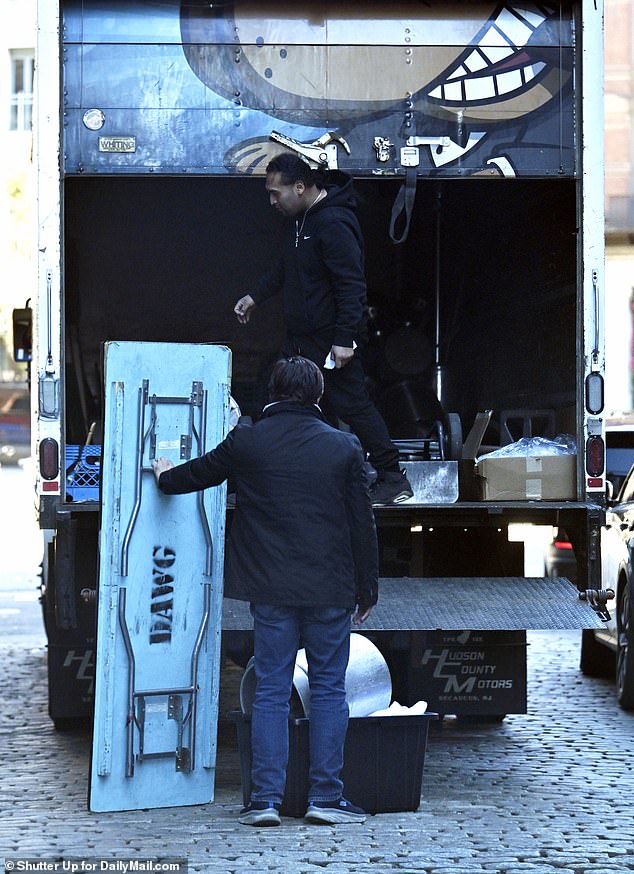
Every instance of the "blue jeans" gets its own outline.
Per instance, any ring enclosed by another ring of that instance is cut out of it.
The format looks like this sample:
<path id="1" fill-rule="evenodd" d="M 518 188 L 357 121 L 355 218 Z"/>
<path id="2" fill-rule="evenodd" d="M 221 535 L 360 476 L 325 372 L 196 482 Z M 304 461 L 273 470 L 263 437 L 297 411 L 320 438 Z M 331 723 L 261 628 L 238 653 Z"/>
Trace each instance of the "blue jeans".
<path id="1" fill-rule="evenodd" d="M 305 646 L 309 670 L 310 700 L 309 746 L 310 754 L 308 801 L 331 801 L 342 797 L 343 784 L 339 776 L 343 766 L 343 751 L 348 722 L 349 711 L 345 696 L 345 674 L 349 657 L 351 622 L 351 610 L 331 607 L 284 607 L 269 605 L 252 605 L 255 637 L 255 672 L 257 683 L 252 714 L 252 801 L 265 801 L 281 803 L 284 794 L 289 746 L 288 720 L 295 662 L 298 649 Z"/>

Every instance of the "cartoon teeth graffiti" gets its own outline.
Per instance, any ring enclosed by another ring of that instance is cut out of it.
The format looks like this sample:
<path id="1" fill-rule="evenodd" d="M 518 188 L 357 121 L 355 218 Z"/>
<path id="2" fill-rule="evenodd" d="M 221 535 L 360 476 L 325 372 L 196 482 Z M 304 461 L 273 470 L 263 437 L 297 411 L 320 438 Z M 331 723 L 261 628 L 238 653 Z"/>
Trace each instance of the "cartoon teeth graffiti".
<path id="1" fill-rule="evenodd" d="M 288 135 L 308 143 L 325 131 L 337 131 L 351 146 L 350 166 L 368 162 L 375 136 L 392 145 L 393 166 L 398 166 L 398 149 L 417 138 L 427 144 L 421 172 L 460 165 L 472 173 L 491 165 L 506 173 L 572 173 L 573 115 L 570 83 L 573 63 L 573 24 L 569 7 L 480 3 L 417 4 L 409 3 L 271 3 L 246 1 L 224 4 L 182 2 L 181 31 L 184 53 L 193 72 L 212 90 L 239 106 L 264 113 L 262 136 L 251 137 L 231 149 L 225 160 L 232 169 L 260 173 L 269 153 L 279 150 L 268 142 L 268 132 L 284 121 Z M 435 141 L 444 136 L 444 147 Z"/>
<path id="2" fill-rule="evenodd" d="M 484 110 L 522 115 L 547 102 L 554 94 L 540 83 L 541 74 L 549 72 L 549 64 L 544 60 L 532 60 L 531 43 L 547 20 L 545 14 L 525 9 L 511 9 L 504 6 L 492 21 L 487 23 L 474 45 L 469 46 L 453 67 L 443 72 L 438 83 L 434 83 L 426 93 L 427 98 L 443 106 L 462 106 L 469 117 L 484 117 Z M 504 107 L 511 100 L 513 105 Z"/>

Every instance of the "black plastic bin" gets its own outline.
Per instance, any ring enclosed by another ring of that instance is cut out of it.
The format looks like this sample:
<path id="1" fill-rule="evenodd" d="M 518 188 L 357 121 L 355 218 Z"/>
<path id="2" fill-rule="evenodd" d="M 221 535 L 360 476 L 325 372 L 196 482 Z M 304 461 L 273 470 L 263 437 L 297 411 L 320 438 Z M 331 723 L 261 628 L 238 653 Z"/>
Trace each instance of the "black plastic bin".
<path id="1" fill-rule="evenodd" d="M 429 723 L 438 716 L 434 712 L 420 715 L 350 718 L 344 753 L 344 767 L 342 776 L 346 798 L 369 813 L 414 811 L 419 807 L 422 788 L 423 771 Z M 303 817 L 307 807 L 309 748 L 309 720 L 305 718 L 289 718 L 289 755 L 286 786 L 281 812 L 283 816 Z M 232 711 L 229 715 L 236 725 L 240 757 L 243 798 L 245 804 L 249 802 L 251 789 L 251 743 L 250 718 L 240 711 Z"/>

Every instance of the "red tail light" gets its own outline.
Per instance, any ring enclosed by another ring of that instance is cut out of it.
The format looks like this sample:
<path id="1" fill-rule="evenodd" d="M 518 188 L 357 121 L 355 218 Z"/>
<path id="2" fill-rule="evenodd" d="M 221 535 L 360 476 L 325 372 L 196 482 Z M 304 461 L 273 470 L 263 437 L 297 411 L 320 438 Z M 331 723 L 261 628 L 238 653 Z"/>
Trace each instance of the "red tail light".
<path id="1" fill-rule="evenodd" d="M 59 450 L 58 443 L 52 438 L 45 438 L 40 442 L 39 449 L 39 455 L 40 471 L 43 478 L 47 480 L 55 479 L 59 473 Z"/>
<path id="2" fill-rule="evenodd" d="M 605 449 L 603 439 L 597 436 L 588 437 L 586 444 L 586 468 L 587 472 L 590 477 L 598 477 L 603 473 L 605 465 Z"/>

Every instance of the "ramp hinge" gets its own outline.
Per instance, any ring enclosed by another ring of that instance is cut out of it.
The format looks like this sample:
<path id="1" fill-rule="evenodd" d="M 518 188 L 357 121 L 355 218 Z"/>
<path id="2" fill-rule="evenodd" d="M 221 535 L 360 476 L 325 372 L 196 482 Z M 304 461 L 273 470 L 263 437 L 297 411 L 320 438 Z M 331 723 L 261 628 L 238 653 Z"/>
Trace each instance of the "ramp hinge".
<path id="1" fill-rule="evenodd" d="M 589 605 L 598 615 L 601 620 L 605 622 L 609 621 L 611 617 L 606 605 L 608 600 L 612 600 L 615 596 L 613 589 L 603 589 L 599 590 L 593 589 L 587 589 L 579 593 L 579 599 L 586 601 Z"/>

